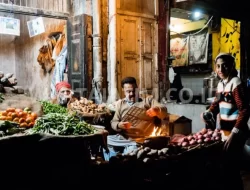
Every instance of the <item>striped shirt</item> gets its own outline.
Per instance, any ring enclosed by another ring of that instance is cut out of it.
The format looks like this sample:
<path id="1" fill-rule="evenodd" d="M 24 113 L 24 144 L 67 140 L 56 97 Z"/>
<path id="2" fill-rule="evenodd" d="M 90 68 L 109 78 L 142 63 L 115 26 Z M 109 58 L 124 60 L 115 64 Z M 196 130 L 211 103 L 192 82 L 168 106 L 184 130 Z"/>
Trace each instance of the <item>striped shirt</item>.
<path id="1" fill-rule="evenodd" d="M 211 105 L 209 109 L 210 111 L 220 113 L 220 122 L 221 128 L 226 130 L 230 130 L 234 127 L 240 128 L 242 129 L 246 127 L 247 127 L 247 123 L 249 118 L 249 110 L 248 99 L 244 86 L 241 81 L 239 77 L 233 77 L 230 81 L 226 82 L 222 80 L 218 83 L 216 95 L 214 102 Z"/>

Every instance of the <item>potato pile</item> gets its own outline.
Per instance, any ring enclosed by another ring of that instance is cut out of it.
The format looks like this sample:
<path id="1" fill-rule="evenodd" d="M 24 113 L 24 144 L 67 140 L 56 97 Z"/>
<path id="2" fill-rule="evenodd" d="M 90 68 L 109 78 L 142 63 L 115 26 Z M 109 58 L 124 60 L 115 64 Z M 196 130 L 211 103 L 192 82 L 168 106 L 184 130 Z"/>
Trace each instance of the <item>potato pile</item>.
<path id="1" fill-rule="evenodd" d="M 222 133 L 221 131 L 217 129 L 213 131 L 213 130 L 204 128 L 200 131 L 194 134 L 189 134 L 191 135 L 186 136 L 179 134 L 174 137 L 167 145 L 163 146 L 158 146 L 162 148 L 157 148 L 154 146 L 150 146 L 150 144 L 145 144 L 141 146 L 136 149 L 131 151 L 125 155 L 112 157 L 111 161 L 122 160 L 137 160 L 141 161 L 145 163 L 148 163 L 152 161 L 163 160 L 167 160 L 171 158 L 173 158 L 182 154 L 186 152 L 190 152 L 191 150 L 198 149 L 202 149 L 207 147 L 220 145 L 222 141 Z M 159 141 L 156 142 L 160 143 Z"/>
<path id="2" fill-rule="evenodd" d="M 92 101 L 82 97 L 81 96 L 80 100 L 76 100 L 71 103 L 70 102 L 69 108 L 70 110 L 75 111 L 76 111 L 81 114 L 92 114 L 101 113 L 105 112 L 105 109 L 106 105 L 104 104 L 100 104 L 98 105 L 96 104 Z"/>
<path id="3" fill-rule="evenodd" d="M 0 120 L 7 121 L 11 121 L 17 123 L 18 123 L 21 128 L 29 128 L 33 127 L 37 118 L 38 117 L 36 113 L 32 112 L 28 107 L 23 109 L 13 108 L 10 107 L 3 111 L 0 111 Z"/>
<path id="4" fill-rule="evenodd" d="M 210 129 L 203 128 L 202 130 L 192 135 L 187 136 L 182 138 L 178 144 L 178 146 L 186 147 L 198 144 L 209 143 L 215 142 L 217 141 L 221 141 L 222 134 L 221 133 L 219 129 L 215 129 L 214 131 Z"/>
<path id="5" fill-rule="evenodd" d="M 146 163 L 152 160 L 152 159 L 156 159 L 158 158 L 163 159 L 161 158 L 166 158 L 166 156 L 169 156 L 170 150 L 170 148 L 169 147 L 163 148 L 159 150 L 150 148 L 151 147 L 142 147 L 142 146 L 130 152 L 125 156 L 129 156 L 136 157 L 136 159 L 141 160 Z"/>
<path id="6" fill-rule="evenodd" d="M 166 147 L 158 149 L 146 146 L 141 146 L 136 149 L 132 150 L 124 155 L 118 155 L 110 158 L 110 161 L 113 162 L 118 161 L 122 161 L 127 160 L 125 161 L 135 160 L 140 161 L 144 163 L 149 163 L 153 161 L 162 160 L 162 161 L 167 160 L 171 157 L 179 155 L 181 153 L 187 150 L 182 149 L 182 147 L 172 144 L 170 144 L 166 146 Z"/>

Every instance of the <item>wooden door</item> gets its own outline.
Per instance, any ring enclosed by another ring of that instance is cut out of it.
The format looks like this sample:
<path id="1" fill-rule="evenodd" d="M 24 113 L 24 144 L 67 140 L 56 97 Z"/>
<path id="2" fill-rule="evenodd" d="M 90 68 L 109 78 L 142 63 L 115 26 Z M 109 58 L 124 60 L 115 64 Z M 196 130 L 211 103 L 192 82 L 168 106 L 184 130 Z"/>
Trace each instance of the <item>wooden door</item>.
<path id="1" fill-rule="evenodd" d="M 121 81 L 124 77 L 128 76 L 132 76 L 136 78 L 138 86 L 140 91 L 145 91 L 150 94 L 151 94 L 154 87 L 155 72 L 154 72 L 156 68 L 154 68 L 153 59 L 155 51 L 154 50 L 154 43 L 155 39 L 154 32 L 154 20 L 139 17 L 127 16 L 120 16 L 118 27 L 120 27 L 118 36 L 119 42 L 120 61 L 118 61 L 118 89 L 120 97 L 123 97 L 123 93 L 121 89 Z"/>
<path id="2" fill-rule="evenodd" d="M 139 49 L 140 41 L 140 37 L 139 33 L 140 29 L 140 21 L 138 17 L 128 16 L 121 16 L 120 19 L 119 37 L 120 61 L 118 61 L 118 89 L 120 97 L 123 98 L 123 93 L 121 89 L 121 81 L 124 77 L 131 76 L 135 77 L 139 86 L 140 82 L 139 71 L 140 56 Z"/>
<path id="3" fill-rule="evenodd" d="M 80 96 L 87 97 L 87 68 L 87 59 L 88 61 L 87 54 L 87 41 L 86 28 L 87 16 L 83 14 L 73 17 L 71 17 L 67 22 L 67 31 L 68 53 L 68 79 L 76 95 Z"/>
<path id="4" fill-rule="evenodd" d="M 154 29 L 153 24 L 154 26 L 154 20 L 148 19 L 143 19 L 142 17 L 141 22 L 141 32 L 140 30 L 141 38 L 141 51 L 141 71 L 141 75 L 140 73 L 141 79 L 140 86 L 141 90 L 147 93 L 147 94 L 151 94 L 153 89 L 153 80 L 155 77 L 153 73 L 156 73 L 152 71 L 154 71 L 153 62 L 154 48 L 153 44 L 154 40 Z"/>

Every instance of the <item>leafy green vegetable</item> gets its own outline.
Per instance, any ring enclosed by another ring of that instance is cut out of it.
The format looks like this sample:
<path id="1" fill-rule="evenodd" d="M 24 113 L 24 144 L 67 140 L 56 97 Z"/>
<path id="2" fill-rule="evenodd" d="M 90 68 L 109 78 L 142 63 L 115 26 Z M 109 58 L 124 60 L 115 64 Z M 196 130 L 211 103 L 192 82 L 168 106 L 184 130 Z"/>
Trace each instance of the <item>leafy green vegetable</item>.
<path id="1" fill-rule="evenodd" d="M 80 121 L 79 118 L 75 117 L 74 115 L 57 113 L 49 113 L 37 119 L 35 124 L 34 127 L 28 130 L 28 133 L 32 134 L 37 133 L 47 133 L 55 135 L 86 135 L 95 133 L 95 128 L 91 125 L 83 121 Z"/>
<path id="2" fill-rule="evenodd" d="M 13 135 L 14 134 L 23 132 L 25 130 L 24 128 L 20 128 L 18 123 L 17 123 L 10 121 L 6 121 L 6 120 L 4 121 L 0 120 L 0 137 L 9 135 Z"/>
<path id="3" fill-rule="evenodd" d="M 0 103 L 2 103 L 4 99 L 3 95 L 4 94 L 0 93 Z"/>
<path id="4" fill-rule="evenodd" d="M 42 105 L 43 111 L 44 114 L 53 113 L 67 113 L 67 109 L 66 108 L 61 106 L 57 104 L 54 104 L 48 101 L 40 101 L 41 105 Z"/>
<path id="5" fill-rule="evenodd" d="M 5 120 L 0 120 L 0 129 L 1 131 L 5 131 L 10 128 L 14 127 L 18 127 L 18 123 L 13 122 Z"/>

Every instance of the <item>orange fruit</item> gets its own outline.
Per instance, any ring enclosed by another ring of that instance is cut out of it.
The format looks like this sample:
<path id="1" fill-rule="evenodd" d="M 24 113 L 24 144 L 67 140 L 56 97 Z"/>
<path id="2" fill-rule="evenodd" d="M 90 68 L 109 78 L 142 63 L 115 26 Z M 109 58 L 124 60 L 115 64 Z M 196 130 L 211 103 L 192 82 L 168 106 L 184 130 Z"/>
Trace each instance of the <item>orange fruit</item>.
<path id="1" fill-rule="evenodd" d="M 12 119 L 16 118 L 17 117 L 17 113 L 13 112 L 11 114 Z"/>
<path id="2" fill-rule="evenodd" d="M 34 118 L 30 116 L 28 117 L 27 117 L 25 121 L 27 122 L 25 123 L 29 123 L 34 121 Z"/>
<path id="3" fill-rule="evenodd" d="M 10 107 L 5 110 L 8 112 L 15 112 L 15 108 L 12 108 Z"/>
<path id="4" fill-rule="evenodd" d="M 23 128 L 28 127 L 28 124 L 26 122 L 22 122 L 21 124 L 20 122 L 20 127 Z"/>
<path id="5" fill-rule="evenodd" d="M 31 115 L 34 119 L 37 119 L 38 115 L 34 112 L 32 112 Z"/>
<path id="6" fill-rule="evenodd" d="M 23 112 L 21 111 L 19 112 L 18 113 L 18 117 L 20 117 L 20 119 L 23 115 Z"/>
<path id="7" fill-rule="evenodd" d="M 24 118 L 20 118 L 19 121 L 19 123 L 21 123 L 25 122 L 25 119 Z"/>
<path id="8" fill-rule="evenodd" d="M 5 111 L 3 111 L 1 112 L 2 116 L 7 116 L 8 113 Z"/>
<path id="9" fill-rule="evenodd" d="M 28 122 L 28 127 L 33 127 L 34 126 L 34 122 L 30 122 L 29 124 Z"/>
<path id="10" fill-rule="evenodd" d="M 28 113 L 23 111 L 22 113 L 22 117 L 27 117 Z"/>
<path id="11" fill-rule="evenodd" d="M 19 118 L 17 117 L 13 119 L 13 122 L 19 123 Z"/>
<path id="12" fill-rule="evenodd" d="M 0 120 L 6 120 L 6 116 L 2 116 L 1 115 Z"/>
<path id="13" fill-rule="evenodd" d="M 18 108 L 14 110 L 16 111 L 14 112 L 18 113 L 22 111 L 23 110 Z"/>
<path id="14" fill-rule="evenodd" d="M 12 117 L 11 116 L 7 116 L 6 119 L 6 120 L 11 121 L 12 121 Z"/>

